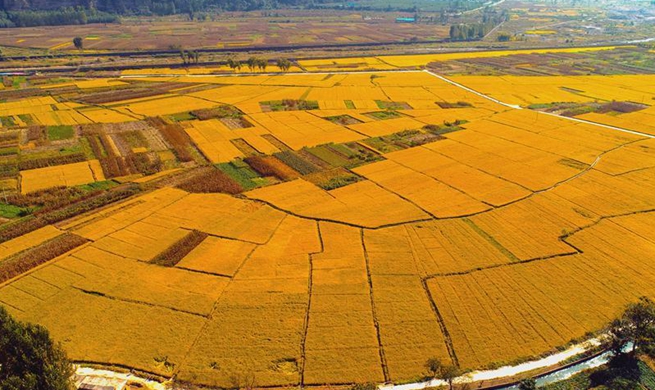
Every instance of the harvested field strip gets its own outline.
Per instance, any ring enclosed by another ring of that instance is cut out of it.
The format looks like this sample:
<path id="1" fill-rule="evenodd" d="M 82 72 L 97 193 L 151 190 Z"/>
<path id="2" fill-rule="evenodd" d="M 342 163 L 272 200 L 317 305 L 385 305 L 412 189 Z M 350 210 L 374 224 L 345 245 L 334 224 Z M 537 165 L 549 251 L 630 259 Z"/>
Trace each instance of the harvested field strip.
<path id="1" fill-rule="evenodd" d="M 163 266 L 170 267 L 174 266 L 199 245 L 208 237 L 208 234 L 195 230 L 193 230 L 181 239 L 151 260 L 151 263 Z"/>
<path id="2" fill-rule="evenodd" d="M 0 259 L 2 259 L 10 257 L 27 250 L 34 246 L 40 245 L 45 242 L 53 239 L 65 233 L 64 232 L 52 226 L 46 226 L 42 228 L 5 242 L 0 245 Z"/>
<path id="3" fill-rule="evenodd" d="M 262 176 L 274 176 L 281 180 L 291 180 L 299 177 L 300 173 L 290 167 L 275 157 L 271 156 L 254 156 L 243 159 L 251 168 Z"/>
<path id="4" fill-rule="evenodd" d="M 30 216 L 8 225 L 3 226 L 0 230 L 0 242 L 4 242 L 16 238 L 44 227 L 64 220 L 127 198 L 139 192 L 138 187 L 125 187 L 118 188 L 64 207 L 35 217 Z"/>
<path id="5" fill-rule="evenodd" d="M 0 261 L 0 284 L 12 278 L 27 272 L 32 269 L 88 242 L 86 239 L 71 233 L 65 234 L 54 238 L 40 245 L 31 248 L 25 251 Z"/>
<path id="6" fill-rule="evenodd" d="M 278 139 L 278 138 L 271 134 L 263 134 L 262 137 L 263 138 L 270 143 L 280 150 L 283 151 L 291 151 L 292 149 L 287 145 Z"/>
<path id="7" fill-rule="evenodd" d="M 213 169 L 213 168 L 203 173 L 197 174 L 177 185 L 177 188 L 193 193 L 218 193 L 237 194 L 243 192 L 244 188 L 239 183 L 233 179 L 226 173 L 219 169 Z"/>
<path id="8" fill-rule="evenodd" d="M 241 138 L 237 139 L 230 140 L 235 147 L 246 157 L 260 155 L 260 152 L 258 151 L 251 145 L 245 140 Z"/>
<path id="9" fill-rule="evenodd" d="M 21 159 L 18 164 L 19 170 L 27 170 L 36 169 L 60 165 L 76 163 L 86 161 L 86 156 L 82 153 L 68 154 L 70 155 L 56 156 L 43 158 L 29 159 Z"/>

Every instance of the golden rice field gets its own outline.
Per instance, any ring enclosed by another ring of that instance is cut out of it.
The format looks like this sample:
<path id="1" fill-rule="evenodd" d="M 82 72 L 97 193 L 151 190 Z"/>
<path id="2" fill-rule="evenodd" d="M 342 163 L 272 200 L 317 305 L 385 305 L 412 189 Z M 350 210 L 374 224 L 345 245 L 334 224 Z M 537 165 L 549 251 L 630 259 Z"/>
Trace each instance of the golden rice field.
<path id="1" fill-rule="evenodd" d="M 229 388 L 247 385 L 250 380 L 263 387 L 414 381 L 426 376 L 424 363 L 433 356 L 468 371 L 514 363 L 543 355 L 603 328 L 630 302 L 644 295 L 655 298 L 655 147 L 653 119 L 655 76 L 519 77 L 454 77 L 453 81 L 511 105 L 622 100 L 649 106 L 631 113 L 589 113 L 572 119 L 500 104 L 421 71 L 400 72 L 177 77 L 77 81 L 48 88 L 52 96 L 31 97 L 0 103 L 0 116 L 31 117 L 35 123 L 75 126 L 75 139 L 86 136 L 95 159 L 19 171 L 20 193 L 29 194 L 47 188 L 113 180 L 139 189 L 133 195 L 0 242 L 0 268 L 31 249 L 73 235 L 83 243 L 0 284 L 0 303 L 18 318 L 45 325 L 76 362 L 120 366 L 200 385 Z M 109 176 L 106 162 L 117 156 L 140 155 L 146 151 L 163 163 L 156 172 Z M 222 172 L 226 190 L 198 190 L 176 183 L 194 171 Z M 427 60 L 421 56 L 356 60 L 365 65 L 411 66 Z M 86 92 L 66 101 L 54 98 L 73 87 Z M 336 66 L 340 61 L 304 63 L 304 67 Z M 645 134 L 621 132 L 594 123 L 608 124 Z M 172 264 L 165 256 L 185 248 Z M 123 88 L 119 97 L 108 98 L 112 88 Z"/>

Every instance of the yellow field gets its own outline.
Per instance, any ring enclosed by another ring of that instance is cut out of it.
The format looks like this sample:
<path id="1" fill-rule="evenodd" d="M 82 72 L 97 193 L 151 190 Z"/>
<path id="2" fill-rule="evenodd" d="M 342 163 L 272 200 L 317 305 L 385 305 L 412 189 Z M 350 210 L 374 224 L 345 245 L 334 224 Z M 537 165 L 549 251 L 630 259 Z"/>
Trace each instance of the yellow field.
<path id="1" fill-rule="evenodd" d="M 24 194 L 52 187 L 63 186 L 72 186 L 105 180 L 99 167 L 97 160 L 91 161 L 29 170 L 21 171 L 21 192 Z"/>
<path id="2" fill-rule="evenodd" d="M 77 88 L 103 104 L 64 103 L 50 96 L 0 102 L 0 116 L 30 115 L 36 124 L 71 124 L 77 138 L 54 141 L 29 131 L 25 123 L 1 130 L 18 173 L 5 179 L 7 194 L 17 185 L 23 195 L 47 188 L 104 181 L 110 163 L 145 164 L 140 158 L 157 160 L 155 172 L 107 175 L 118 183 L 103 194 L 130 188 L 133 195 L 0 242 L 0 267 L 26 251 L 69 233 L 90 241 L 0 286 L 0 303 L 18 318 L 46 326 L 74 361 L 114 364 L 201 385 L 220 387 L 290 387 L 414 381 L 426 375 L 424 362 L 433 356 L 466 370 L 509 364 L 540 356 L 601 329 L 630 302 L 643 295 L 655 298 L 655 238 L 655 148 L 653 120 L 654 76 L 515 77 L 467 76 L 452 80 L 507 104 L 503 105 L 422 71 L 406 72 L 213 76 L 210 68 L 203 77 L 150 77 L 131 80 L 139 90 L 106 102 L 106 89 L 124 82 L 116 79 L 67 82 L 56 87 Z M 301 65 L 315 69 L 424 66 L 428 61 L 505 55 L 509 52 L 461 53 L 307 61 Z M 608 102 L 614 99 L 647 105 L 632 113 L 588 113 L 575 120 L 511 106 L 561 102 Z M 19 153 L 31 153 L 48 167 L 23 170 Z M 57 151 L 67 147 L 87 161 L 61 165 Z M 200 177 L 200 189 L 186 187 L 187 180 Z M 617 131 L 598 122 L 644 133 Z M 33 217 L 11 221 L 20 226 Z"/>
<path id="3" fill-rule="evenodd" d="M 574 48 L 552 49 L 518 50 L 511 51 L 505 50 L 482 52 L 470 52 L 431 54 L 369 57 L 338 59 L 312 60 L 306 60 L 300 61 L 300 65 L 307 69 L 316 70 L 334 71 L 345 70 L 365 70 L 369 69 L 382 70 L 393 68 L 415 67 L 424 66 L 431 62 L 463 59 L 470 58 L 487 58 L 498 57 L 515 54 L 526 53 L 538 54 L 541 53 L 571 53 L 588 51 L 611 50 L 615 47 L 606 47 Z"/>

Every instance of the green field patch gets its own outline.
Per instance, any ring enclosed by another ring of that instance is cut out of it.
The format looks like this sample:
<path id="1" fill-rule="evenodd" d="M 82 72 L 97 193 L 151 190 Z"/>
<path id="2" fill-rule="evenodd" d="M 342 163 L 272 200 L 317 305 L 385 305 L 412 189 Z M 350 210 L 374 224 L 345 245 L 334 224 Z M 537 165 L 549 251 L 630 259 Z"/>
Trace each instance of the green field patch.
<path id="1" fill-rule="evenodd" d="M 464 130 L 461 126 L 469 122 L 465 120 L 457 120 L 453 122 L 446 122 L 442 125 L 437 125 L 431 124 L 423 126 L 423 130 L 436 135 L 442 135 L 450 133 L 457 131 Z"/>
<path id="2" fill-rule="evenodd" d="M 343 168 L 336 168 L 333 169 L 315 173 L 304 176 L 305 179 L 313 183 L 324 190 L 331 190 L 349 185 L 363 180 L 361 177 Z"/>
<path id="3" fill-rule="evenodd" d="M 376 111 L 363 114 L 374 119 L 378 120 L 382 120 L 393 119 L 398 118 L 402 116 L 401 114 L 395 111 L 391 110 L 387 110 L 383 111 Z"/>
<path id="4" fill-rule="evenodd" d="M 73 127 L 68 125 L 60 125 L 58 126 L 49 126 L 47 129 L 47 136 L 49 140 L 53 141 L 64 140 L 73 138 L 75 133 Z"/>
<path id="5" fill-rule="evenodd" d="M 322 145 L 317 147 L 305 148 L 305 150 L 321 160 L 334 167 L 343 167 L 349 165 L 350 162 L 349 157 L 355 155 L 349 149 L 345 148 L 348 151 L 345 153 L 335 150 L 336 145 Z"/>
<path id="6" fill-rule="evenodd" d="M 406 102 L 386 101 L 380 100 L 376 100 L 375 102 L 380 109 L 387 110 L 405 110 L 412 109 L 412 107 Z"/>
<path id="7" fill-rule="evenodd" d="M 100 181 L 86 184 L 78 186 L 77 187 L 86 192 L 91 192 L 110 189 L 120 184 L 113 180 L 106 180 L 104 181 Z"/>
<path id="8" fill-rule="evenodd" d="M 288 99 L 280 100 L 259 102 L 261 107 L 264 112 L 277 111 L 299 111 L 316 110 L 320 108 L 317 101 L 300 100 Z"/>
<path id="9" fill-rule="evenodd" d="M 4 127 L 15 127 L 16 125 L 15 119 L 11 116 L 2 116 L 4 117 L 0 117 L 0 124 Z"/>
<path id="10" fill-rule="evenodd" d="M 386 153 L 418 146 L 444 139 L 442 135 L 416 130 L 408 130 L 396 133 L 387 136 L 375 137 L 364 140 L 363 142 L 381 152 Z"/>
<path id="11" fill-rule="evenodd" d="M 243 187 L 244 191 L 247 191 L 266 184 L 268 182 L 259 176 L 250 166 L 241 160 L 233 160 L 233 162 L 217 164 L 216 167 L 229 176 Z"/>
<path id="12" fill-rule="evenodd" d="M 17 147 L 3 147 L 5 148 L 0 148 L 0 156 L 6 156 L 15 155 L 19 153 L 19 148 Z"/>
<path id="13" fill-rule="evenodd" d="M 29 214 L 30 210 L 29 208 L 25 208 L 16 206 L 10 204 L 0 203 L 0 217 L 5 218 L 11 219 L 25 216 L 25 215 Z"/>
<path id="14" fill-rule="evenodd" d="M 33 118 L 30 114 L 22 114 L 18 115 L 19 119 L 23 121 L 27 126 L 35 124 L 35 122 Z"/>
<path id="15" fill-rule="evenodd" d="M 301 156 L 299 153 L 291 151 L 287 151 L 283 152 L 279 152 L 274 154 L 274 156 L 295 170 L 303 175 L 314 173 L 320 171 L 320 168 Z"/>
<path id="16" fill-rule="evenodd" d="M 331 122 L 344 126 L 352 125 L 356 124 L 363 123 L 362 121 L 353 117 L 349 115 L 339 115 L 335 116 L 326 117 L 324 118 L 328 120 Z"/>
<path id="17" fill-rule="evenodd" d="M 172 120 L 176 122 L 188 121 L 196 119 L 196 117 L 189 112 L 180 112 L 182 113 L 178 113 L 167 116 Z"/>

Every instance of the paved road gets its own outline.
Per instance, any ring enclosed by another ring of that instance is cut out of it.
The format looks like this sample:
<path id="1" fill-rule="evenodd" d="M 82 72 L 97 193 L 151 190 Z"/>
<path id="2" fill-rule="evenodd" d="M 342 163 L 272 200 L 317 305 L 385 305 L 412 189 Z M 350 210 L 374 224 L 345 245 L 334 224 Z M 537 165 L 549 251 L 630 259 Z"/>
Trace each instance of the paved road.
<path id="1" fill-rule="evenodd" d="M 543 114 L 552 116 L 579 123 L 583 123 L 615 131 L 623 132 L 648 138 L 655 138 L 655 135 L 624 128 L 604 124 L 576 118 L 563 116 L 547 112 L 539 111 Z M 425 72 L 450 84 L 458 87 L 476 95 L 509 108 L 520 110 L 525 109 L 518 105 L 509 104 L 501 101 L 490 96 L 474 90 L 461 84 L 451 80 L 445 77 L 432 72 L 426 69 Z"/>

